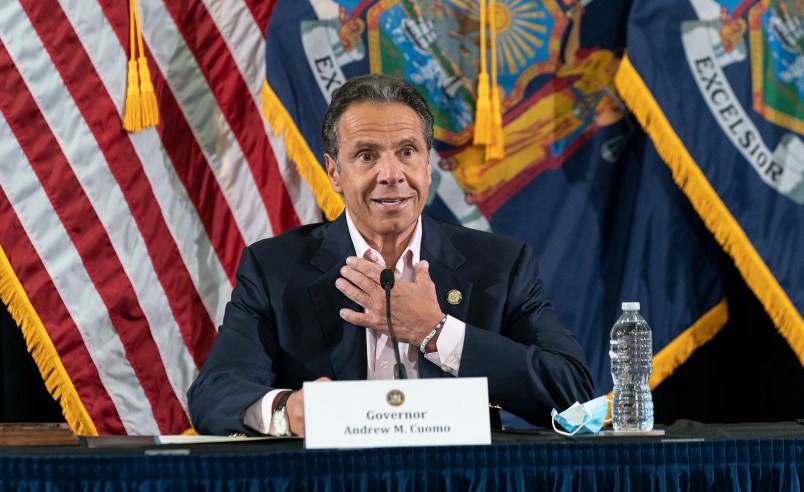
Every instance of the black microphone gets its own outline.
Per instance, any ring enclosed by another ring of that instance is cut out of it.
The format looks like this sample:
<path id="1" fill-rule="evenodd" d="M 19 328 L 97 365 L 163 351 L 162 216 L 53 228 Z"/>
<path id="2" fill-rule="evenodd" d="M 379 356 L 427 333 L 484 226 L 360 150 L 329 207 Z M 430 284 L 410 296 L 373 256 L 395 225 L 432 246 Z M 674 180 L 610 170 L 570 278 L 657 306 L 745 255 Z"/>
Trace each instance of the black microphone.
<path id="1" fill-rule="evenodd" d="M 380 279 L 381 286 L 385 289 L 386 297 L 386 316 L 395 357 L 394 375 L 394 379 L 407 379 L 406 368 L 402 365 L 399 352 L 398 343 L 393 327 L 391 317 L 391 307 L 390 292 L 394 285 L 395 280 L 393 271 L 389 269 L 385 269 L 381 272 Z"/>

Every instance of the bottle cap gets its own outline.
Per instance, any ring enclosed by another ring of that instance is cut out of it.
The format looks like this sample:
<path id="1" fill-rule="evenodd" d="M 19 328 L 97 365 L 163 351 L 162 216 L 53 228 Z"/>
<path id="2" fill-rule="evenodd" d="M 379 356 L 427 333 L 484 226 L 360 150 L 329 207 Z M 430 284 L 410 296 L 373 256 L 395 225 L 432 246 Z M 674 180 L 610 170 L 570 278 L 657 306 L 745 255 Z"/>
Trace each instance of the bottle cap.
<path id="1" fill-rule="evenodd" d="M 628 310 L 631 311 L 636 310 L 640 310 L 640 303 L 638 302 L 623 302 L 622 305 L 622 310 L 624 311 Z"/>

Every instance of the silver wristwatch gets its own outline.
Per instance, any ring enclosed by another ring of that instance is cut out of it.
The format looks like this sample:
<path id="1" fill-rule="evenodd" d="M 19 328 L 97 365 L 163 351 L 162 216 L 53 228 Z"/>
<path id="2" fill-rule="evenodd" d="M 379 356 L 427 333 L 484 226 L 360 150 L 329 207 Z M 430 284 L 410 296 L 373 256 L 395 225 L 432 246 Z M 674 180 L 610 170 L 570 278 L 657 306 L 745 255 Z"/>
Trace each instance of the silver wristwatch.
<path id="1" fill-rule="evenodd" d="M 272 423 L 273 429 L 277 436 L 283 437 L 292 436 L 286 412 L 286 404 L 290 396 L 294 392 L 290 391 L 286 391 L 280 398 L 276 408 L 272 416 Z"/>

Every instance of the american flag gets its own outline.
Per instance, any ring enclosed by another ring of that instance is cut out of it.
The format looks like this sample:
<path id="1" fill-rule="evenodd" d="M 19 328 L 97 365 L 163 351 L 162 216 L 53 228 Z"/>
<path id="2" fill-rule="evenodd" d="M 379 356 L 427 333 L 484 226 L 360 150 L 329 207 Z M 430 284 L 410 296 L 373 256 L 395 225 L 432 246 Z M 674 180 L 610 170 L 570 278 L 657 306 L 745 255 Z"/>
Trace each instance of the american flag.
<path id="1" fill-rule="evenodd" d="M 233 285 L 240 254 L 245 245 L 300 224 L 322 219 L 314 197 L 261 113 L 261 91 L 265 78 L 265 30 L 276 2 L 259 0 L 140 1 L 139 10 L 146 53 L 162 119 L 159 125 L 131 135 L 122 129 L 129 45 L 129 2 L 117 0 L 3 0 L 0 7 L 0 296 L 21 327 L 50 392 L 58 399 L 73 430 L 81 434 L 174 434 L 190 430 L 185 394 L 210 349 Z"/>

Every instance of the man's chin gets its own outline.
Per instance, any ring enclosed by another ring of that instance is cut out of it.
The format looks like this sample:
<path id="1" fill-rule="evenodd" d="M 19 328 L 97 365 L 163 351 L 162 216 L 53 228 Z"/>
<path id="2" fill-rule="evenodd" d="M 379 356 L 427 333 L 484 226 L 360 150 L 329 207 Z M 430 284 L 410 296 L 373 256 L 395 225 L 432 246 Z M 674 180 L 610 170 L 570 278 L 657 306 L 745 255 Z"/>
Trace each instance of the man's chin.
<path id="1" fill-rule="evenodd" d="M 407 217 L 402 217 L 388 216 L 378 220 L 374 225 L 376 233 L 385 236 L 389 236 L 399 234 L 403 234 L 410 231 L 412 227 L 414 227 L 416 223 L 416 219 L 411 219 Z"/>

